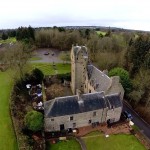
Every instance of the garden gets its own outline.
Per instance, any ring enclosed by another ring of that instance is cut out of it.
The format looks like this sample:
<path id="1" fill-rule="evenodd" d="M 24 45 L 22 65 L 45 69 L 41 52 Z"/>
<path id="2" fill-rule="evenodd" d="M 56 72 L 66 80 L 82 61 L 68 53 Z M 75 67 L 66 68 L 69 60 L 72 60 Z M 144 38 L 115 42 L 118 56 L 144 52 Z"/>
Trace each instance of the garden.
<path id="1" fill-rule="evenodd" d="M 66 74 L 63 73 L 70 72 L 70 65 L 61 64 L 51 65 L 53 64 L 43 63 L 32 64 L 31 62 L 31 64 L 32 71 L 28 73 L 24 76 L 23 80 L 16 80 L 15 85 L 13 89 L 11 103 L 11 108 L 13 123 L 14 123 L 19 147 L 22 147 L 23 144 L 25 148 L 42 149 L 44 148 L 44 140 L 45 140 L 42 135 L 43 133 L 44 126 L 43 115 L 43 109 L 35 109 L 39 108 L 39 104 L 41 108 L 43 108 L 43 99 L 45 92 L 46 94 L 45 96 L 53 90 L 52 94 L 50 98 L 51 99 L 58 96 L 58 93 L 62 95 L 59 96 L 64 96 L 62 94 L 66 93 L 67 92 L 68 94 L 68 88 L 70 87 L 63 87 L 62 78 L 66 79 L 70 77 L 70 73 Z M 44 91 L 44 87 L 42 83 L 42 82 L 44 78 L 44 82 L 46 85 L 46 78 L 51 78 L 52 83 L 48 81 L 49 85 L 47 85 L 46 92 Z M 57 68 L 57 75 L 53 76 L 53 70 L 54 72 Z M 39 98 L 40 98 L 40 102 L 39 103 Z M 66 92 L 63 91 L 65 90 Z"/>

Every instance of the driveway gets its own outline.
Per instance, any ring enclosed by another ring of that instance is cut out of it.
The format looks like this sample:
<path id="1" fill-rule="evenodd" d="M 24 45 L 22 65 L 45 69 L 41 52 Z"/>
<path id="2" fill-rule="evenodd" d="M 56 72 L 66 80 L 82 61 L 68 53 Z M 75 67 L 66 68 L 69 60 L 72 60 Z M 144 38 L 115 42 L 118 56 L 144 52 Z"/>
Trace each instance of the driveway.
<path id="1" fill-rule="evenodd" d="M 50 49 L 40 48 L 42 49 L 38 49 L 34 51 L 33 57 L 41 58 L 39 59 L 41 60 L 35 60 L 32 62 L 43 62 L 54 63 L 52 62 L 58 63 L 62 63 L 62 61 L 59 57 L 60 51 L 56 49 L 48 48 Z"/>
<path id="2" fill-rule="evenodd" d="M 125 103 L 124 103 L 123 107 L 123 111 L 126 110 L 131 113 L 131 114 L 133 117 L 133 121 L 136 126 L 138 126 L 138 127 L 142 133 L 150 139 L 150 125 L 143 120 L 130 106 Z"/>

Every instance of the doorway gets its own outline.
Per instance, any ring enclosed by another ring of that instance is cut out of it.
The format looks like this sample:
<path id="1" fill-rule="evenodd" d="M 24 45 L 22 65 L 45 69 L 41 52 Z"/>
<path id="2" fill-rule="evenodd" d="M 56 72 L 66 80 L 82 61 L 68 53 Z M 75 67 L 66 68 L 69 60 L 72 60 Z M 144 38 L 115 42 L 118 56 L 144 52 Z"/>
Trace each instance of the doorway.
<path id="1" fill-rule="evenodd" d="M 60 131 L 64 130 L 65 128 L 64 129 L 64 124 L 61 124 L 60 127 Z"/>

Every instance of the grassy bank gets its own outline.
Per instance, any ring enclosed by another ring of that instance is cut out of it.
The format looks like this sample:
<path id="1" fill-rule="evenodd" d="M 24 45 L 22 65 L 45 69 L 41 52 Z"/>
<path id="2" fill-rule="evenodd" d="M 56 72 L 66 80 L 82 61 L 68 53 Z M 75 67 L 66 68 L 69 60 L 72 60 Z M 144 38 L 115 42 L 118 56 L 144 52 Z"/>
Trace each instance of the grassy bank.
<path id="1" fill-rule="evenodd" d="M 5 150 L 15 150 L 17 149 L 17 145 L 14 133 L 10 116 L 9 109 L 9 100 L 12 87 L 13 83 L 10 76 L 8 75 L 8 71 L 6 72 L 0 72 L 0 103 L 1 101 L 0 108 L 0 149 Z"/>

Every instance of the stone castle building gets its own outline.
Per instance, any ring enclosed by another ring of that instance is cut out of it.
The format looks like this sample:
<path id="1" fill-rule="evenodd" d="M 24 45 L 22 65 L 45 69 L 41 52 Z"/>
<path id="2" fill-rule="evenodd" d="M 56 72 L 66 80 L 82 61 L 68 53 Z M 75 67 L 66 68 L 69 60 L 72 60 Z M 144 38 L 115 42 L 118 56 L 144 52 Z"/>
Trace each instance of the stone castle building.
<path id="1" fill-rule="evenodd" d="M 119 77 L 117 76 L 111 77 L 111 78 L 107 76 L 104 72 L 100 71 L 99 69 L 92 65 L 88 63 L 88 55 L 87 48 L 84 46 L 73 46 L 71 52 L 71 86 L 73 94 L 76 94 L 78 90 L 79 91 L 82 93 L 88 93 L 99 92 L 104 91 L 106 95 L 107 94 L 112 94 L 116 93 L 120 94 L 121 99 L 123 99 L 124 91 L 124 90 L 120 82 L 119 81 Z"/>
<path id="2" fill-rule="evenodd" d="M 74 95 L 73 96 L 59 97 L 48 101 L 44 103 L 45 123 L 45 131 L 49 132 L 54 131 L 58 131 L 76 128 L 80 128 L 80 127 L 109 122 L 111 123 L 119 121 L 122 110 L 122 102 L 124 94 L 124 90 L 119 80 L 118 76 L 113 77 L 109 77 L 103 72 L 91 64 L 88 63 L 88 52 L 86 46 L 72 46 L 71 53 L 71 88 Z"/>

